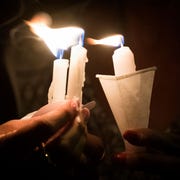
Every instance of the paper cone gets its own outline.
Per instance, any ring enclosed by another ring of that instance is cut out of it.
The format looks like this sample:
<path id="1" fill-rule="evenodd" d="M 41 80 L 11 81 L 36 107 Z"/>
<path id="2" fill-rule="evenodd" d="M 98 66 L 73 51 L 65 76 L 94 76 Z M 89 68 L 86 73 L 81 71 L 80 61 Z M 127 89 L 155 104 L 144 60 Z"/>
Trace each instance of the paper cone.
<path id="1" fill-rule="evenodd" d="M 98 77 L 102 87 L 111 109 L 119 129 L 122 135 L 126 129 L 135 128 L 144 128 L 148 127 L 149 121 L 150 107 L 152 90 L 154 78 L 156 67 L 151 67 L 149 68 L 143 69 L 130 74 L 128 74 L 121 76 L 106 75 L 96 74 L 97 79 Z M 136 148 L 125 141 L 124 140 L 126 150 L 131 150 Z"/>

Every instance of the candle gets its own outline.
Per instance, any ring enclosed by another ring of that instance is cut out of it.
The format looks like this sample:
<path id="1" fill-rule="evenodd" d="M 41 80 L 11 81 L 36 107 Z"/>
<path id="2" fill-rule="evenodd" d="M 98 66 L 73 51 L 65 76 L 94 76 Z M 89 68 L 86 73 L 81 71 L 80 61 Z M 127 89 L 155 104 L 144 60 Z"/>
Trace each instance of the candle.
<path id="1" fill-rule="evenodd" d="M 58 50 L 56 50 L 57 57 L 58 58 L 54 60 L 53 65 L 53 72 L 51 85 L 50 85 L 48 93 L 48 102 L 50 103 L 60 101 L 65 99 L 66 89 L 67 73 L 69 64 L 69 60 L 67 59 L 62 59 L 62 58 L 64 51 L 60 49 Z"/>
<path id="2" fill-rule="evenodd" d="M 71 98 L 75 97 L 79 99 L 82 104 L 82 89 L 84 85 L 85 77 L 85 63 L 88 62 L 87 53 L 87 52 L 86 48 L 85 48 L 80 45 L 76 45 L 71 48 L 70 64 L 69 69 L 68 85 L 67 90 L 67 98 Z"/>
<path id="3" fill-rule="evenodd" d="M 112 55 L 113 62 L 114 72 L 116 76 L 119 76 L 130 73 L 135 72 L 136 68 L 135 62 L 134 59 L 134 55 L 130 48 L 127 46 L 123 46 L 115 50 L 113 56 Z"/>
<path id="4" fill-rule="evenodd" d="M 110 75 L 96 74 L 96 76 L 99 80 L 104 92 L 118 127 L 122 135 L 127 129 L 138 128 L 147 128 L 149 124 L 150 107 L 152 88 L 154 77 L 155 68 L 154 67 L 136 71 L 136 67 L 134 59 L 134 54 L 128 46 L 123 46 L 124 42 L 123 36 L 120 40 L 122 42 L 117 46 L 121 46 L 115 50 L 112 57 L 113 61 L 114 71 L 115 75 Z M 126 151 L 140 151 L 145 149 L 134 146 L 124 139 L 124 147 Z"/>
<path id="5" fill-rule="evenodd" d="M 51 84 L 49 88 L 48 97 L 48 102 L 53 102 L 60 101 L 66 98 L 71 98 L 75 97 L 79 98 L 82 103 L 82 87 L 84 86 L 85 76 L 85 63 L 88 61 L 87 56 L 87 50 L 82 46 L 84 38 L 84 29 L 76 27 L 71 27 L 57 28 L 53 29 L 47 26 L 47 24 L 42 21 L 42 17 L 39 23 L 39 17 L 35 17 L 32 22 L 26 22 L 31 28 L 34 33 L 41 37 L 52 52 L 57 58 L 53 64 L 53 76 Z M 70 65 L 68 77 L 69 78 L 67 83 L 67 74 L 69 63 L 69 59 L 62 59 L 62 52 L 67 49 L 71 47 L 70 61 Z M 66 88 L 68 84 L 67 95 L 66 97 Z M 59 58 L 56 56 L 60 56 Z"/>
<path id="6" fill-rule="evenodd" d="M 67 72 L 69 64 L 69 60 L 67 59 L 55 59 L 53 63 L 53 76 L 51 85 L 49 89 L 48 96 L 48 101 L 49 103 L 54 102 L 60 101 L 65 99 L 66 90 Z"/>
<path id="7" fill-rule="evenodd" d="M 124 42 L 124 38 L 122 35 L 118 34 L 117 35 L 109 36 L 105 38 L 97 40 L 98 39 L 88 38 L 87 37 L 87 41 L 89 44 L 96 45 L 105 45 L 117 47 L 120 46 L 120 48 L 116 49 L 112 57 L 113 61 L 114 72 L 116 76 L 119 76 L 133 72 L 136 70 L 136 67 L 134 59 L 134 55 L 133 53 L 128 46 L 123 46 Z"/>

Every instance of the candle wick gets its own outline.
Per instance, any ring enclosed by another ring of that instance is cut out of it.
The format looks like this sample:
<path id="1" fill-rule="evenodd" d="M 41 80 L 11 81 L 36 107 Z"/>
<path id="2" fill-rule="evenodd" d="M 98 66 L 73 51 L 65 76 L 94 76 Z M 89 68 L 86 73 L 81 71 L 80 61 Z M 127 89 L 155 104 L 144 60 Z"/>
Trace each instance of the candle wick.
<path id="1" fill-rule="evenodd" d="M 64 50 L 62 49 L 58 49 L 57 52 L 57 59 L 62 59 L 64 52 Z"/>
<path id="2" fill-rule="evenodd" d="M 124 36 L 122 36 L 121 39 L 121 44 L 120 44 L 122 48 L 124 45 Z"/>
<path id="3" fill-rule="evenodd" d="M 80 35 L 79 40 L 79 45 L 84 46 L 84 39 L 85 33 L 84 32 Z"/>

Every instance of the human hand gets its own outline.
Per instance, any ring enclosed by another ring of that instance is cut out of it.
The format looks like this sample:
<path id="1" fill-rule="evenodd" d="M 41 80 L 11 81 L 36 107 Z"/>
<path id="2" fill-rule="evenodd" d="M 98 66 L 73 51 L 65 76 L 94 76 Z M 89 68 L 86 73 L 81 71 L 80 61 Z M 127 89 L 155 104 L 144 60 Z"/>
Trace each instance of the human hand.
<path id="1" fill-rule="evenodd" d="M 78 113 L 75 117 L 72 123 L 67 125 L 68 129 L 65 131 L 57 130 L 59 131 L 52 136 L 47 140 L 47 141 L 43 143 L 43 147 L 46 151 L 49 157 L 50 162 L 57 164 L 55 165 L 62 164 L 63 160 L 67 162 L 68 161 L 80 161 L 83 156 L 83 150 L 86 142 L 87 132 L 87 120 L 90 114 L 89 110 L 88 109 L 81 106 Z M 43 108 L 40 113 L 44 112 L 45 108 Z M 33 115 L 35 116 L 38 114 L 36 113 Z"/>
<path id="2" fill-rule="evenodd" d="M 117 163 L 118 165 L 123 167 L 128 168 L 135 170 L 139 170 L 157 173 L 160 174 L 165 174 L 171 172 L 175 173 L 179 171 L 180 161 L 180 134 L 175 133 L 170 131 L 171 132 L 162 132 L 154 130 L 147 128 L 144 128 L 140 129 L 133 129 L 125 131 L 123 135 L 124 139 L 125 139 L 130 143 L 137 146 L 145 147 L 143 152 L 120 152 L 114 155 L 113 158 L 113 162 Z"/>
<path id="3" fill-rule="evenodd" d="M 11 120 L 4 124 L 0 125 L 0 154 L 2 162 L 11 164 L 24 161 L 30 159 L 35 149 L 43 142 L 45 145 L 51 138 L 51 144 L 56 141 L 56 139 L 69 130 L 72 126 L 77 116 L 81 113 L 81 117 L 85 119 L 89 116 L 89 112 L 87 108 L 80 109 L 80 103 L 76 100 L 66 100 L 66 101 L 58 103 L 49 104 L 41 108 L 30 118 L 25 119 Z"/>
<path id="4" fill-rule="evenodd" d="M 75 118 L 71 127 L 64 133 L 57 134 L 49 139 L 46 143 L 45 145 L 46 151 L 50 154 L 51 160 L 54 164 L 54 162 L 58 165 L 59 161 L 61 165 L 63 160 L 66 161 L 66 165 L 68 160 L 70 160 L 72 165 L 72 161 L 76 162 L 78 159 L 78 161 L 96 163 L 103 159 L 105 153 L 104 148 L 104 146 L 102 140 L 97 136 L 88 132 L 87 127 L 87 119 L 89 118 L 90 114 L 90 110 L 95 107 L 95 101 L 91 101 L 91 102 L 81 106 L 80 110 L 78 114 Z M 40 113 L 41 114 L 47 111 L 46 107 L 43 107 L 39 112 L 34 114 L 34 116 L 36 116 Z M 51 107 L 53 108 L 55 104 Z M 50 110 L 50 108 L 47 109 Z"/>

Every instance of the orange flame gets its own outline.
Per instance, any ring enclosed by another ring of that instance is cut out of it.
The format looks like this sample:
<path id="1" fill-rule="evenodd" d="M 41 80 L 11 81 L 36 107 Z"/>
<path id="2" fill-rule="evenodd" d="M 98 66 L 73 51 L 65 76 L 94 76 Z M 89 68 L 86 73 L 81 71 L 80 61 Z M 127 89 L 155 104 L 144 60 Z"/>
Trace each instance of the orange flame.
<path id="1" fill-rule="evenodd" d="M 124 42 L 124 37 L 122 35 L 118 34 L 116 35 L 109 36 L 105 38 L 104 38 L 97 40 L 99 39 L 87 38 L 87 43 L 91 45 L 99 45 L 97 44 L 101 45 L 105 45 L 117 47 L 118 46 L 122 46 Z"/>
<path id="2" fill-rule="evenodd" d="M 25 21 L 26 24 L 29 25 L 33 33 L 34 33 L 40 37 L 46 44 L 55 56 L 56 56 L 59 49 L 65 50 L 72 46 L 76 44 L 80 44 L 80 37 L 84 34 L 84 30 L 82 28 L 76 27 L 72 27 L 54 28 L 50 28 L 49 25 L 51 22 L 51 17 L 46 14 L 43 13 L 35 15 L 30 21 Z"/>

